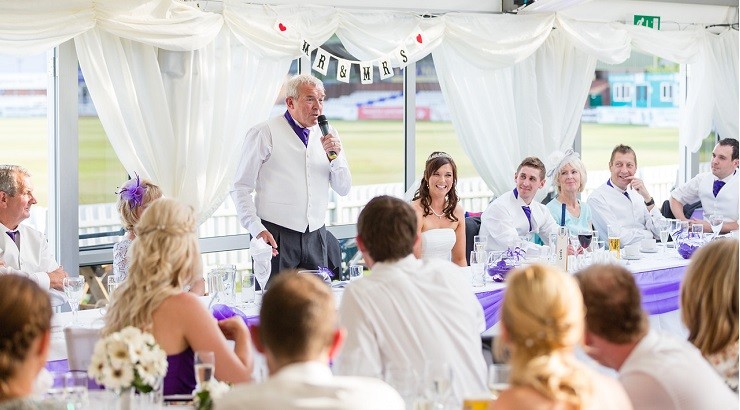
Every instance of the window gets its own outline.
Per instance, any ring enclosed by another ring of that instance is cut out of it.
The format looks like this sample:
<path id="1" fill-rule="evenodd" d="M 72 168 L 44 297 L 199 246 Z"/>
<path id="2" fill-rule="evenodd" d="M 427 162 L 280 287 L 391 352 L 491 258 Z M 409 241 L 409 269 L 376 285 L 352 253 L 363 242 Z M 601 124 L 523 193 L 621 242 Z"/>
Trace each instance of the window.
<path id="1" fill-rule="evenodd" d="M 31 173 L 34 186 L 34 194 L 38 202 L 31 210 L 31 217 L 25 222 L 45 232 L 47 221 L 47 211 L 49 204 L 49 152 L 47 148 L 49 140 L 47 113 L 47 89 L 48 85 L 47 66 L 47 53 L 38 55 L 21 57 L 0 55 L 0 144 L 3 148 L 3 159 L 0 163 L 20 165 L 24 167 Z"/>
<path id="2" fill-rule="evenodd" d="M 623 102 L 628 102 L 632 100 L 631 93 L 631 89 L 632 89 L 631 85 L 623 83 L 614 83 L 614 98 L 613 96 L 614 101 Z"/>
<path id="3" fill-rule="evenodd" d="M 674 98 L 674 83 L 662 82 L 660 84 L 660 101 L 665 102 L 672 102 Z"/>

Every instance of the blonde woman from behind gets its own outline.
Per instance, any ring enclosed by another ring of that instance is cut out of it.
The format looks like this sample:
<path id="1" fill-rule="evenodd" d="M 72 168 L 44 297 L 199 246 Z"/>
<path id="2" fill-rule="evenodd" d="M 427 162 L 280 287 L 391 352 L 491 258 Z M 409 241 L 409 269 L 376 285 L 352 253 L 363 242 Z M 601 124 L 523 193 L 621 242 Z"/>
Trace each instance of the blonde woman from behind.
<path id="1" fill-rule="evenodd" d="M 490 407 L 495 410 L 502 409 L 632 409 L 631 404 L 626 394 L 617 381 L 598 374 L 579 362 L 574 355 L 574 349 L 583 342 L 584 330 L 584 304 L 578 285 L 572 277 L 551 266 L 531 265 L 513 272 L 507 279 L 507 287 L 502 310 L 502 337 L 511 353 L 510 388 L 504 391 Z"/>
<path id="2" fill-rule="evenodd" d="M 739 280 L 738 269 L 739 244 L 737 239 L 721 239 L 712 242 L 698 250 L 692 257 L 682 283 L 680 300 L 682 321 L 689 330 L 688 341 L 696 346 L 734 392 L 738 393 L 738 342 L 739 338 L 738 323 L 738 284 Z"/>
<path id="3" fill-rule="evenodd" d="M 105 319 L 104 336 L 129 326 L 133 326 L 152 333 L 156 341 L 168 356 L 168 372 L 164 380 L 164 394 L 190 394 L 195 386 L 195 378 L 193 369 L 194 351 L 213 351 L 216 359 L 215 376 L 218 380 L 233 383 L 249 381 L 252 368 L 251 346 L 249 332 L 241 318 L 234 317 L 217 323 L 201 302 L 192 294 L 182 290 L 183 286 L 202 274 L 201 258 L 196 235 L 196 221 L 193 209 L 173 199 L 164 198 L 153 202 L 143 214 L 135 229 L 137 237 L 130 249 L 131 262 L 129 268 L 129 276 L 117 291 Z M 233 350 L 228 345 L 227 338 L 235 342 Z"/>

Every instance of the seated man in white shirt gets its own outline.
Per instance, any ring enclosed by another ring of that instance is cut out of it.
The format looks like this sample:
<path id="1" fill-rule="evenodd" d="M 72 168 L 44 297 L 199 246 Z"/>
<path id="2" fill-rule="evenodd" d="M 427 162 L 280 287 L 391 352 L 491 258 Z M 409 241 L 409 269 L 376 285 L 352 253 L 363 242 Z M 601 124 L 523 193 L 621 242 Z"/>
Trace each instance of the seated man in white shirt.
<path id="1" fill-rule="evenodd" d="M 739 399 L 724 382 L 722 378 L 690 343 L 650 330 L 647 316 L 641 305 L 641 295 L 631 272 L 618 265 L 593 265 L 576 274 L 586 307 L 586 333 L 584 341 L 586 353 L 603 365 L 618 371 L 619 378 L 635 409 L 672 409 L 676 410 L 713 409 L 737 409 Z"/>
<path id="2" fill-rule="evenodd" d="M 515 174 L 516 188 L 503 194 L 490 203 L 481 216 L 481 226 L 480 233 L 486 240 L 488 250 L 502 251 L 515 246 L 520 240 L 524 238 L 523 246 L 525 250 L 537 249 L 540 247 L 532 242 L 534 233 L 538 234 L 543 242 L 549 246 L 550 233 L 557 233 L 557 224 L 546 206 L 534 199 L 537 191 L 545 185 L 546 170 L 542 161 L 535 157 L 527 157 L 521 162 Z"/>
<path id="3" fill-rule="evenodd" d="M 620 246 L 624 246 L 637 243 L 644 239 L 653 238 L 658 238 L 659 231 L 653 221 L 652 217 L 661 217 L 659 210 L 655 205 L 655 201 L 649 193 L 641 179 L 635 176 L 637 169 L 637 161 L 635 152 L 631 147 L 624 145 L 618 145 L 613 149 L 609 164 L 611 178 L 592 192 L 587 200 L 592 212 L 593 222 L 601 239 L 606 240 L 608 236 L 608 225 L 620 236 Z"/>
<path id="4" fill-rule="evenodd" d="M 271 378 L 260 384 L 243 384 L 232 389 L 215 403 L 215 409 L 380 409 L 404 410 L 403 400 L 396 391 L 380 380 L 369 378 L 333 376 L 328 364 L 340 347 L 344 338 L 344 330 L 337 327 L 335 300 L 329 287 L 315 276 L 297 274 L 293 271 L 287 271 L 275 278 L 264 297 L 260 312 L 260 324 L 252 328 L 252 338 L 257 350 L 265 355 Z"/>
<path id="5" fill-rule="evenodd" d="M 481 306 L 471 289 L 469 278 L 459 266 L 441 259 L 419 260 L 413 256 L 414 245 L 421 241 L 417 231 L 417 217 L 411 205 L 400 199 L 388 196 L 379 196 L 369 201 L 360 214 L 357 223 L 357 243 L 372 274 L 349 284 L 344 293 L 339 310 L 340 322 L 347 330 L 346 346 L 335 363 L 337 373 L 376 376 L 387 374 L 391 370 L 406 370 L 416 378 L 423 377 L 427 364 L 448 363 L 452 371 L 452 392 L 459 405 L 466 394 L 475 394 L 486 391 L 485 379 L 486 365 L 482 354 L 480 333 L 485 330 L 485 322 Z"/>
<path id="6" fill-rule="evenodd" d="M 15 165 L 0 165 L 0 230 L 0 272 L 16 274 L 29 277 L 50 293 L 52 306 L 60 306 L 66 302 L 66 298 L 63 293 L 63 281 L 68 275 L 56 261 L 51 253 L 45 236 L 40 232 L 20 222 L 30 217 L 30 207 L 37 202 L 33 194 L 33 187 L 30 174 L 25 168 Z"/>
<path id="7" fill-rule="evenodd" d="M 738 155 L 738 140 L 731 138 L 726 138 L 719 141 L 714 148 L 712 155 L 711 172 L 701 173 L 682 186 L 672 191 L 670 201 L 671 210 L 676 218 L 682 220 L 689 220 L 692 215 L 684 215 L 683 206 L 689 204 L 701 201 L 704 217 L 714 214 L 722 215 L 725 221 L 720 232 L 724 233 L 738 229 L 738 179 L 737 170 L 739 162 Z M 704 225 L 704 232 L 711 232 L 711 227 L 706 220 L 690 219 L 691 223 Z"/>

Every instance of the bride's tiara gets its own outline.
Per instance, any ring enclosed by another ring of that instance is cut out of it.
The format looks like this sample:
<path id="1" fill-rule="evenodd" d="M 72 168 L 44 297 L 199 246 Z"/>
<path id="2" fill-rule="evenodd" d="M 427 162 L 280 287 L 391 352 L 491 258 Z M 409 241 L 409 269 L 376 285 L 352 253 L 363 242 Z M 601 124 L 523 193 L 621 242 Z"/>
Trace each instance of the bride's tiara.
<path id="1" fill-rule="evenodd" d="M 429 161 L 436 158 L 442 157 L 450 159 L 452 159 L 450 155 L 445 152 L 437 151 L 435 151 L 428 157 L 427 161 Z"/>

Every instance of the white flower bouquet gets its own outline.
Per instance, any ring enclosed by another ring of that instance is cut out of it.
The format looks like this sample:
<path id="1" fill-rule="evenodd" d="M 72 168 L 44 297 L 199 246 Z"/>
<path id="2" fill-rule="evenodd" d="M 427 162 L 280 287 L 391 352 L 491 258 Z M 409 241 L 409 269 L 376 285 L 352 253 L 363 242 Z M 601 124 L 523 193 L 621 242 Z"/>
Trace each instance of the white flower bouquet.
<path id="1" fill-rule="evenodd" d="M 196 410 L 209 410 L 213 408 L 213 401 L 217 399 L 230 390 L 230 385 L 212 378 L 211 381 L 207 381 L 197 386 L 193 393 L 194 403 L 193 403 Z"/>
<path id="2" fill-rule="evenodd" d="M 162 379 L 166 375 L 168 365 L 166 353 L 159 347 L 152 335 L 135 327 L 129 326 L 98 341 L 95 346 L 88 372 L 98 383 L 118 393 L 133 388 L 140 393 L 148 393 L 159 387 Z"/>

